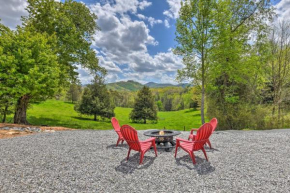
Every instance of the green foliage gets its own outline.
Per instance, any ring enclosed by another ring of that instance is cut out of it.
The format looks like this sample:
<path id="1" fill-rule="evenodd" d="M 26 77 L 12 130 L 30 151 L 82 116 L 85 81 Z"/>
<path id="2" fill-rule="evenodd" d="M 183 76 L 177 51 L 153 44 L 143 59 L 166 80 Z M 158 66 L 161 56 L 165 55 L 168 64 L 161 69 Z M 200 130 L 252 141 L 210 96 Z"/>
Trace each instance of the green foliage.
<path id="1" fill-rule="evenodd" d="M 11 96 L 8 98 L 16 99 L 24 95 L 28 96 L 33 100 L 43 100 L 54 95 L 59 86 L 60 68 L 57 61 L 57 57 L 51 45 L 54 39 L 45 33 L 35 33 L 18 28 L 16 32 L 10 31 L 2 32 L 0 36 L 0 77 L 1 81 L 0 88 L 0 96 Z M 48 42 L 52 42 L 49 45 Z"/>
<path id="2" fill-rule="evenodd" d="M 7 94 L 0 96 L 0 113 L 2 120 L 3 123 L 6 122 L 7 115 L 13 114 L 14 110 L 14 106 L 16 101 L 8 94 Z"/>
<path id="3" fill-rule="evenodd" d="M 26 9 L 30 15 L 23 17 L 24 24 L 27 29 L 41 33 L 45 33 L 56 37 L 56 44 L 53 44 L 58 57 L 58 62 L 60 65 L 62 73 L 61 82 L 65 82 L 72 78 L 76 80 L 77 74 L 74 70 L 76 69 L 74 64 L 78 64 L 93 71 L 104 71 L 104 69 L 100 68 L 98 64 L 98 60 L 95 53 L 90 46 L 92 42 L 94 33 L 98 28 L 96 24 L 97 17 L 93 12 L 92 14 L 87 6 L 82 3 L 69 0 L 62 2 L 58 2 L 54 0 L 28 0 L 28 5 Z"/>
<path id="4" fill-rule="evenodd" d="M 113 100 L 105 85 L 102 77 L 100 77 L 96 76 L 94 79 L 92 84 L 88 85 L 87 86 L 84 90 L 84 92 L 81 99 L 77 104 L 75 107 L 76 111 L 82 114 L 89 115 L 94 115 L 94 120 L 97 120 L 98 115 L 102 118 L 110 118 L 114 116 L 114 111 L 115 105 L 113 104 Z"/>
<path id="5" fill-rule="evenodd" d="M 114 103 L 116 106 L 120 107 L 124 107 L 133 108 L 134 104 L 134 101 L 136 96 L 136 92 L 124 91 L 120 91 L 110 90 L 111 96 L 113 97 Z"/>
<path id="6" fill-rule="evenodd" d="M 69 88 L 69 89 L 66 94 L 66 99 L 72 102 L 72 103 L 76 102 L 80 99 L 82 92 L 82 88 L 80 84 L 72 83 Z"/>
<path id="7" fill-rule="evenodd" d="M 212 31 L 214 27 L 214 11 L 217 2 L 213 0 L 187 0 L 181 3 L 181 7 L 178 18 L 176 24 L 176 40 L 178 43 L 174 53 L 183 56 L 183 61 L 186 67 L 178 71 L 178 80 L 189 79 L 194 80 L 196 85 L 201 85 L 201 119 L 202 125 L 205 121 L 204 110 L 205 92 L 205 88 L 207 76 L 207 72 L 209 67 L 209 60 L 208 56 L 211 49 L 213 45 L 212 42 Z"/>
<path id="8" fill-rule="evenodd" d="M 211 65 L 209 70 L 208 101 L 207 113 L 208 117 L 217 117 L 219 121 L 219 127 L 223 129 L 262 128 L 266 113 L 259 107 L 260 95 L 260 89 L 263 83 L 263 75 L 261 70 L 265 64 L 265 59 L 267 56 L 265 50 L 261 49 L 265 43 L 265 39 L 263 35 L 267 33 L 267 26 L 266 22 L 271 11 L 266 1 L 243 1 L 245 0 L 233 1 L 225 0 L 219 2 L 215 10 L 215 15 L 212 44 L 213 48 L 210 54 Z M 257 38 L 254 43 L 249 41 L 250 34 L 257 34 Z"/>
<path id="9" fill-rule="evenodd" d="M 162 101 L 158 100 L 156 104 L 158 108 L 159 111 L 162 111 L 163 110 L 163 106 Z"/>
<path id="10" fill-rule="evenodd" d="M 150 120 L 157 121 L 157 109 L 156 105 L 154 101 L 154 98 L 151 91 L 150 91 L 149 87 L 144 86 L 138 93 L 137 96 L 136 100 L 135 98 L 134 108 L 130 114 L 130 119 L 134 121 L 132 122 L 137 122 L 142 121 L 146 124 L 146 120 Z"/>

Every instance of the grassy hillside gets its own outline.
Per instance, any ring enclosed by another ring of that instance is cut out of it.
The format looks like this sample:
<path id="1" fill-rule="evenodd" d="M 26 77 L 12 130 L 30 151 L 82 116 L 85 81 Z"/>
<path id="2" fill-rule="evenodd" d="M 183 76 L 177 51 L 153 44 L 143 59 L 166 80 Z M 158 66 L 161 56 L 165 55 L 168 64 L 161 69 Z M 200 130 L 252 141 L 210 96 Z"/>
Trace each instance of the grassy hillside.
<path id="1" fill-rule="evenodd" d="M 107 84 L 107 88 L 110 89 L 120 91 L 136 91 L 140 90 L 143 86 L 143 85 L 137 82 L 129 80 L 130 81 L 124 82 L 124 81 L 112 83 Z"/>
<path id="2" fill-rule="evenodd" d="M 49 100 L 42 103 L 32 105 L 32 106 L 28 111 L 28 121 L 32 124 L 38 125 L 61 126 L 72 128 L 83 129 L 99 129 L 101 130 L 112 129 L 110 121 L 92 121 L 93 117 L 81 116 L 73 110 L 74 105 L 66 102 L 53 100 Z M 128 118 L 131 111 L 131 108 L 123 108 L 117 107 L 115 110 L 115 114 L 121 125 L 125 124 L 129 124 L 139 130 L 146 129 L 162 129 L 166 126 L 166 129 L 183 130 L 184 125 L 188 131 L 191 128 L 200 126 L 200 112 L 198 111 L 187 110 L 166 112 L 159 112 L 158 114 L 159 120 L 157 124 L 142 124 L 132 123 Z M 7 119 L 12 121 L 12 116 Z"/>

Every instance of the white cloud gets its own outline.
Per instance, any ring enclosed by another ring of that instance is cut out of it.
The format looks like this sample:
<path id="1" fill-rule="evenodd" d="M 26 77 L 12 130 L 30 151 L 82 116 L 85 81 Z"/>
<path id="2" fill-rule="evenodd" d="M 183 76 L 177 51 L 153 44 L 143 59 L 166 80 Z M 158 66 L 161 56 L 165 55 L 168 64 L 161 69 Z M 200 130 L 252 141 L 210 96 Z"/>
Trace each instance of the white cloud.
<path id="1" fill-rule="evenodd" d="M 26 0 L 0 0 L 0 15 L 1 23 L 11 28 L 11 29 L 15 29 L 17 25 L 21 25 L 21 16 L 25 16 L 28 15 L 27 11 L 24 9 L 26 8 L 28 4 Z"/>
<path id="2" fill-rule="evenodd" d="M 144 20 L 147 18 L 147 17 L 141 14 L 138 14 L 136 15 L 139 19 Z"/>
<path id="3" fill-rule="evenodd" d="M 281 0 L 280 2 L 275 5 L 276 11 L 278 17 L 278 21 L 279 19 L 280 21 L 284 19 L 285 20 L 286 20 L 290 21 L 290 0 Z"/>
<path id="4" fill-rule="evenodd" d="M 120 5 L 117 5 L 119 1 L 115 1 L 116 4 L 108 3 L 103 4 L 97 3 L 90 6 L 90 9 L 98 15 L 98 19 L 97 22 L 101 30 L 95 34 L 94 46 L 103 54 L 98 54 L 100 61 L 100 65 L 108 70 L 108 76 L 105 80 L 108 82 L 124 80 L 136 80 L 143 83 L 150 81 L 160 82 L 160 81 L 173 83 L 175 78 L 176 71 L 184 66 L 180 57 L 173 54 L 170 50 L 153 55 L 148 54 L 147 45 L 158 45 L 158 43 L 152 35 L 150 35 L 150 31 L 144 21 L 148 21 L 149 25 L 152 26 L 159 23 L 163 23 L 163 21 L 151 17 L 147 17 L 135 11 L 135 8 L 125 9 L 121 13 L 119 9 L 115 9 Z M 143 21 L 133 20 L 130 18 L 129 13 L 135 15 Z M 136 8 L 139 5 L 135 4 Z"/>
<path id="5" fill-rule="evenodd" d="M 164 24 L 166 28 L 170 28 L 170 25 L 168 20 L 166 18 L 164 21 Z"/>
<path id="6" fill-rule="evenodd" d="M 167 0 L 167 2 L 169 5 L 169 10 L 165 10 L 163 13 L 165 15 L 169 17 L 170 18 L 175 19 L 179 17 L 179 11 L 181 7 L 181 0 Z"/>
<path id="7" fill-rule="evenodd" d="M 156 21 L 156 19 L 152 17 L 148 17 L 148 21 L 150 24 L 152 28 L 155 24 L 159 24 L 162 23 L 162 20 L 158 19 Z"/>
<path id="8" fill-rule="evenodd" d="M 142 11 L 143 10 L 147 7 L 152 5 L 152 3 L 145 0 L 139 3 L 139 7 Z"/>

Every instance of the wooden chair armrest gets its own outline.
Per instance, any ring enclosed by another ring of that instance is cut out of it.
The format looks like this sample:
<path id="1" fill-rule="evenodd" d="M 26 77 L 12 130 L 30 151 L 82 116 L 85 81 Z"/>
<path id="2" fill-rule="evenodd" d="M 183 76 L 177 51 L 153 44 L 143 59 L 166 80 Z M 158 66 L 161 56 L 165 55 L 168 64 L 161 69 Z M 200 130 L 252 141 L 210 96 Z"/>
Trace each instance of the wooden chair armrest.
<path id="1" fill-rule="evenodd" d="M 176 142 L 178 143 L 180 141 L 187 143 L 192 143 L 194 142 L 190 141 L 180 138 L 176 138 Z"/>
<path id="2" fill-rule="evenodd" d="M 195 128 L 192 128 L 190 132 L 190 134 L 193 134 L 193 131 L 197 131 L 199 129 Z"/>
<path id="3" fill-rule="evenodd" d="M 152 137 L 143 141 L 140 141 L 140 143 L 144 143 L 153 142 L 154 141 L 155 143 L 155 137 Z"/>

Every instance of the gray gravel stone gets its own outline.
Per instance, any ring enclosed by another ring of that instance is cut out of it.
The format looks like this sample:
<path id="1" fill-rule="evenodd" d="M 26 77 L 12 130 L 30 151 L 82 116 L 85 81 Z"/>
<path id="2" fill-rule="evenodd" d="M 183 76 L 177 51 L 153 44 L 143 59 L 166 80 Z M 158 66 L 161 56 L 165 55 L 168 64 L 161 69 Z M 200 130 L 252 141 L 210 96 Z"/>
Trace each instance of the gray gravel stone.
<path id="1" fill-rule="evenodd" d="M 250 131 L 216 131 L 211 138 L 213 149 L 206 149 L 209 159 L 208 163 L 201 151 L 195 153 L 197 164 L 193 165 L 189 155 L 185 152 L 180 150 L 175 160 L 174 151 L 168 152 L 158 150 L 158 157 L 154 156 L 153 149 L 146 153 L 143 165 L 139 165 L 139 153 L 132 151 L 129 161 L 125 161 L 128 149 L 126 144 L 115 147 L 118 135 L 113 131 L 76 130 L 51 133 L 39 133 L 39 134 L 0 140 L 0 192 L 290 192 L 290 130 Z M 183 132 L 179 137 L 186 138 L 190 132 Z M 140 139 L 147 139 L 142 135 L 144 131 L 138 131 Z"/>

